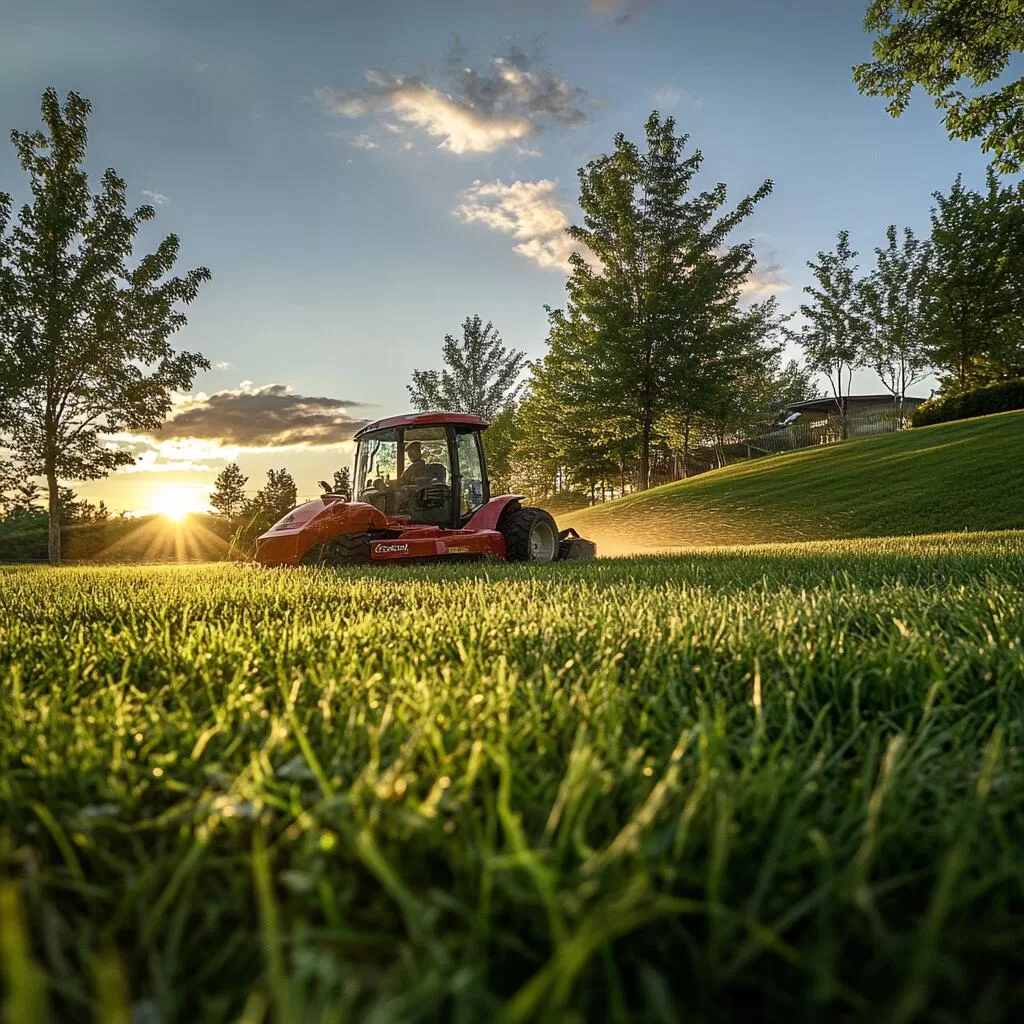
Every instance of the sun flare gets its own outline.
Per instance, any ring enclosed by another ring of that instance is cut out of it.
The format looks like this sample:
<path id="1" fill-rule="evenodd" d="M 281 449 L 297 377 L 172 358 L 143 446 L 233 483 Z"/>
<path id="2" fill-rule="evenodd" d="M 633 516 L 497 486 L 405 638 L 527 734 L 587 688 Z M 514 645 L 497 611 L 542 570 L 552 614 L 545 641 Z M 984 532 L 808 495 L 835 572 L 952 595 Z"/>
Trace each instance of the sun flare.
<path id="1" fill-rule="evenodd" d="M 166 485 L 154 494 L 151 505 L 153 511 L 160 514 L 174 523 L 180 523 L 192 512 L 198 511 L 193 495 L 188 488 L 177 485 Z"/>

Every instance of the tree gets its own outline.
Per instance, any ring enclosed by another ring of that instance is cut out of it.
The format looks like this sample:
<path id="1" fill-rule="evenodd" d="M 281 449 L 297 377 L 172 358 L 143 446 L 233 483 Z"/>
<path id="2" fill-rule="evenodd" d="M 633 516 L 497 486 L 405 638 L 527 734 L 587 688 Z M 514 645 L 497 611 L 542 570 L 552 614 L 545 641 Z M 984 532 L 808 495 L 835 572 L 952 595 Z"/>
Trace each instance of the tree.
<path id="1" fill-rule="evenodd" d="M 672 420 L 674 442 L 682 441 L 683 475 L 687 474 L 690 445 L 699 438 L 716 450 L 717 464 L 724 465 L 724 449 L 727 438 L 739 439 L 757 424 L 774 417 L 787 403 L 813 396 L 815 392 L 811 371 L 793 359 L 783 365 L 782 356 L 787 332 L 772 300 L 765 304 L 765 328 L 747 339 L 745 347 L 733 354 L 732 362 L 700 412 L 683 419 L 682 423 Z"/>
<path id="2" fill-rule="evenodd" d="M 237 463 L 230 463 L 217 475 L 209 502 L 215 514 L 230 520 L 236 519 L 242 512 L 245 505 L 245 494 L 244 489 L 248 479 L 242 472 Z"/>
<path id="3" fill-rule="evenodd" d="M 512 482 L 514 470 L 518 437 L 517 408 L 516 404 L 510 404 L 491 420 L 488 428 L 483 435 L 484 448 L 491 491 L 494 495 L 511 492 L 513 488 Z"/>
<path id="4" fill-rule="evenodd" d="M 959 391 L 1024 375 L 1024 321 L 1019 313 L 1024 306 L 1024 182 L 1004 187 L 990 168 L 984 195 L 965 188 L 959 175 L 947 195 L 935 192 L 936 207 L 932 209 L 931 261 L 927 284 L 926 326 L 929 356 L 933 364 L 946 372 L 942 382 L 943 391 Z"/>
<path id="5" fill-rule="evenodd" d="M 0 519 L 5 518 L 12 506 L 13 493 L 18 485 L 18 476 L 13 466 L 9 461 L 0 459 Z"/>
<path id="6" fill-rule="evenodd" d="M 928 281 L 930 270 L 930 246 L 915 237 L 911 229 L 905 227 L 900 245 L 896 226 L 890 225 L 887 230 L 887 248 L 876 248 L 876 267 L 869 277 L 858 283 L 861 309 L 866 329 L 863 359 L 876 373 L 901 409 L 908 389 L 926 376 L 930 367 L 925 338 L 925 312 L 928 300 Z"/>
<path id="7" fill-rule="evenodd" d="M 862 93 L 890 98 L 887 111 L 896 118 L 908 107 L 914 86 L 921 86 L 934 100 L 935 106 L 945 112 L 944 124 L 950 138 L 965 140 L 982 138 L 982 151 L 994 153 L 999 171 L 1013 174 L 1024 166 L 1024 78 L 1017 78 L 987 92 L 977 92 L 996 81 L 1008 67 L 1012 58 L 1024 50 L 1024 18 L 1019 0 L 872 0 L 864 20 L 865 31 L 878 34 L 871 47 L 876 60 L 853 67 L 854 81 Z M 974 90 L 970 96 L 956 86 L 967 78 Z"/>
<path id="8" fill-rule="evenodd" d="M 763 308 L 740 309 L 741 287 L 757 264 L 750 241 L 727 245 L 727 238 L 773 188 L 768 180 L 730 212 L 718 213 L 728 198 L 725 183 L 690 197 L 689 189 L 704 160 L 699 149 L 686 156 L 687 135 L 676 136 L 674 119 L 662 120 L 655 110 L 645 124 L 646 149 L 642 151 L 621 133 L 615 136 L 613 152 L 591 161 L 579 174 L 583 225 L 568 229 L 580 249 L 572 254 L 567 310 L 549 310 L 550 323 L 547 386 L 553 388 L 548 405 L 562 406 L 557 388 L 569 388 L 566 403 L 600 426 L 606 440 L 636 438 L 639 450 L 638 486 L 645 489 L 650 484 L 652 448 L 658 422 L 668 411 L 700 408 L 728 372 L 731 358 L 764 323 Z"/>
<path id="9" fill-rule="evenodd" d="M 49 557 L 54 564 L 60 561 L 60 480 L 93 480 L 135 460 L 130 450 L 110 444 L 104 437 L 122 431 L 138 432 L 159 427 L 170 409 L 172 392 L 189 390 L 198 371 L 210 363 L 199 354 L 174 351 L 169 338 L 187 323 L 179 305 L 190 305 L 210 271 L 200 267 L 180 277 L 169 275 L 178 257 L 179 239 L 171 234 L 151 253 L 129 263 L 139 228 L 156 215 L 151 205 L 127 212 L 127 184 L 111 169 L 102 174 L 100 193 L 91 194 L 84 164 L 90 103 L 71 91 L 62 107 L 56 91 L 49 88 L 42 97 L 42 117 L 46 131 L 10 133 L 22 168 L 29 178 L 32 201 L 21 209 L 18 222 L 8 234 L 11 198 L 0 194 L 0 447 L 7 448 L 26 475 L 45 477 L 49 498 Z"/>
<path id="10" fill-rule="evenodd" d="M 6 519 L 24 519 L 45 515 L 44 511 L 39 504 L 40 497 L 39 488 L 32 479 L 15 479 L 9 489 L 10 493 L 5 496 L 5 506 L 4 510 Z"/>
<path id="11" fill-rule="evenodd" d="M 804 290 L 814 301 L 799 308 L 809 322 L 798 337 L 804 349 L 808 366 L 826 377 L 836 402 L 843 438 L 847 434 L 846 401 L 849 396 L 853 370 L 863 364 L 863 340 L 866 329 L 859 301 L 855 260 L 858 254 L 849 247 L 849 232 L 839 231 L 835 251 L 818 252 L 818 264 L 808 260 L 807 265 L 818 282 L 818 287 L 805 286 Z"/>
<path id="12" fill-rule="evenodd" d="M 297 488 L 294 479 L 285 468 L 277 470 L 271 469 L 267 471 L 267 483 L 244 508 L 242 513 L 245 518 L 259 521 L 267 526 L 277 521 L 297 505 Z"/>
<path id="13" fill-rule="evenodd" d="M 465 318 L 461 342 L 449 334 L 445 336 L 442 351 L 443 362 L 449 368 L 438 371 L 413 369 L 413 383 L 408 386 L 413 407 L 422 412 L 436 409 L 469 413 L 492 421 L 514 401 L 520 389 L 519 378 L 526 363 L 525 353 L 504 348 L 499 334 L 490 321 L 483 325 L 480 315 Z"/>
<path id="14" fill-rule="evenodd" d="M 333 475 L 333 493 L 351 496 L 351 486 L 350 471 L 349 467 L 345 466 L 335 471 Z"/>

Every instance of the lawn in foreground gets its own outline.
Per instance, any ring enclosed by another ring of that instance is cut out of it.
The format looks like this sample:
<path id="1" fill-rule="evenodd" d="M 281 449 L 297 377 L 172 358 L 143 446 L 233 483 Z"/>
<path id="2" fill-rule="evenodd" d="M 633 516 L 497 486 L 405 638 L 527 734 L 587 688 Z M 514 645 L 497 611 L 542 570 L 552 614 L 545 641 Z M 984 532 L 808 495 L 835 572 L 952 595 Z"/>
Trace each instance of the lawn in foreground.
<path id="1" fill-rule="evenodd" d="M 1024 696 L 1024 533 L 1008 533 L 730 550 L 534 569 L 500 566 L 435 569 L 262 571 L 230 566 L 0 571 L 0 947 L 12 1020 L 109 1019 L 121 1004 L 148 1021 L 671 1021 L 757 1019 L 1019 1020 L 1024 997 L 1024 766 L 1021 755 Z"/>

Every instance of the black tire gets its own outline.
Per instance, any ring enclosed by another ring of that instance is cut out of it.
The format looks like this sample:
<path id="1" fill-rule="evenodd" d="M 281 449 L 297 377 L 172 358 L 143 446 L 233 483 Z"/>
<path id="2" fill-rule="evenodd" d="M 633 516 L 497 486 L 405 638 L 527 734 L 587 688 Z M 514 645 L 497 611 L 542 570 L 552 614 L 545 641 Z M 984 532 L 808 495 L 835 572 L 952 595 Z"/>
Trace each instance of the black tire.
<path id="1" fill-rule="evenodd" d="M 312 548 L 302 559 L 304 565 L 337 566 L 367 564 L 371 561 L 370 546 L 370 533 L 363 532 L 343 535 Z"/>
<path id="2" fill-rule="evenodd" d="M 500 528 L 506 543 L 506 557 L 507 561 L 546 563 L 555 562 L 559 553 L 559 534 L 553 517 L 545 510 L 529 507 L 519 507 L 508 512 L 502 519 Z"/>

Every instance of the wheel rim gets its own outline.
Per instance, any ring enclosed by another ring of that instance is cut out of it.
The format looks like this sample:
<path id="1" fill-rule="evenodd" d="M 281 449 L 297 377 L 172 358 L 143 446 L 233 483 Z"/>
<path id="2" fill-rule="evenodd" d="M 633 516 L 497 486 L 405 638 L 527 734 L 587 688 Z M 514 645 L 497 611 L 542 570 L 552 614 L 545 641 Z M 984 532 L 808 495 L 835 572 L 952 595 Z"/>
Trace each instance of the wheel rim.
<path id="1" fill-rule="evenodd" d="M 530 538 L 530 561 L 549 562 L 554 560 L 557 552 L 557 538 L 552 525 L 543 519 L 535 523 Z"/>

